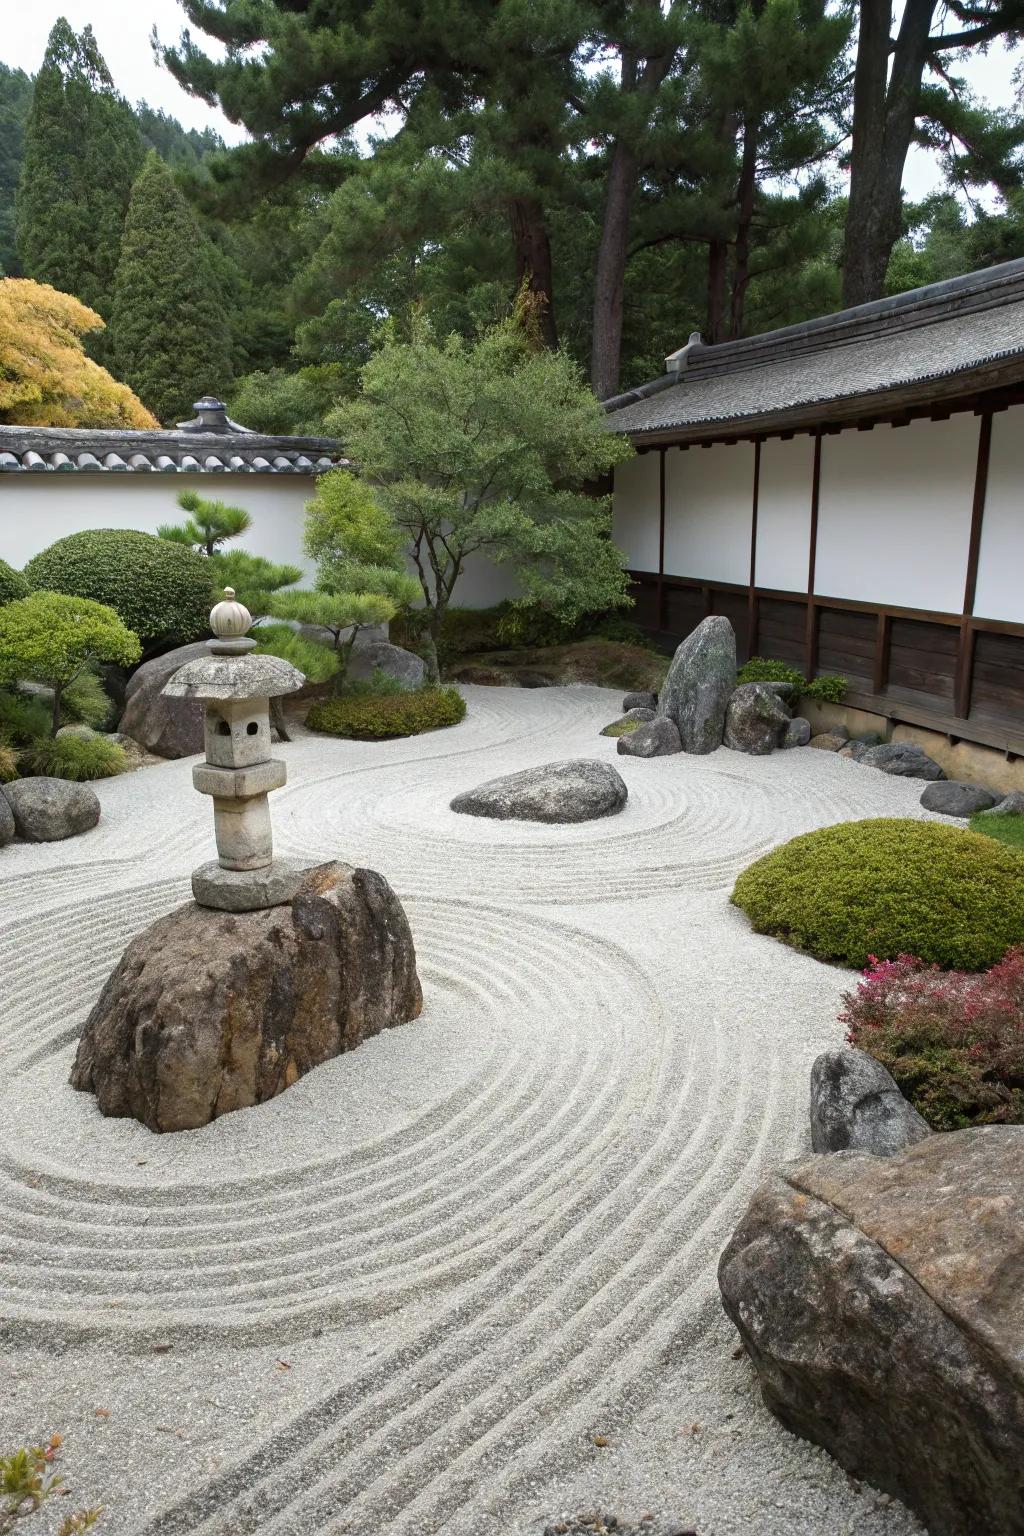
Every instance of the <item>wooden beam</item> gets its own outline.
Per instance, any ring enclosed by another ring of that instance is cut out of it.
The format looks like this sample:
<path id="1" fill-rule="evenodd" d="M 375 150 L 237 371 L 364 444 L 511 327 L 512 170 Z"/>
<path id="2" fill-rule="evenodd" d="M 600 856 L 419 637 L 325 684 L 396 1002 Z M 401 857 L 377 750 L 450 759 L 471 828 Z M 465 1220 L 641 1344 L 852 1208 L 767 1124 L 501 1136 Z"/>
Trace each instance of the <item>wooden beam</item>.
<path id="1" fill-rule="evenodd" d="M 890 654 L 891 650 L 891 618 L 886 612 L 879 612 L 877 620 L 875 646 L 873 662 L 873 676 L 872 689 L 876 695 L 884 692 L 888 682 Z"/>
<path id="2" fill-rule="evenodd" d="M 981 418 L 980 424 L 962 617 L 959 637 L 954 699 L 955 714 L 965 720 L 970 712 L 973 681 L 974 646 L 974 628 L 971 622 L 974 609 L 991 446 L 992 412 L 986 412 Z"/>
<path id="3" fill-rule="evenodd" d="M 820 494 L 820 476 L 822 439 L 820 430 L 814 433 L 814 449 L 812 479 L 807 594 L 807 607 L 805 641 L 805 674 L 809 681 L 814 678 L 817 668 L 818 636 L 818 615 L 814 600 L 816 557 Z"/>
<path id="4" fill-rule="evenodd" d="M 747 652 L 748 658 L 757 654 L 758 607 L 756 585 L 756 572 L 761 440 L 755 438 L 753 475 L 748 610 Z"/>
<path id="5" fill-rule="evenodd" d="M 666 619 L 665 605 L 664 562 L 666 513 L 666 460 L 667 448 L 662 447 L 659 452 L 659 551 L 658 582 L 656 600 L 657 626 L 660 632 L 665 629 Z"/>

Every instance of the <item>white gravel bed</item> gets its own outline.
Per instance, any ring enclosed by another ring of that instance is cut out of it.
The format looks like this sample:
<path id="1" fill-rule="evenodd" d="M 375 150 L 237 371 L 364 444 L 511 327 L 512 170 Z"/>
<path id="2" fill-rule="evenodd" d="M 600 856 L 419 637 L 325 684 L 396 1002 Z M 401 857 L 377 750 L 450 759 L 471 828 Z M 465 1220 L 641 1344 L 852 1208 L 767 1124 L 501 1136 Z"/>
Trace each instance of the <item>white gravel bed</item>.
<path id="1" fill-rule="evenodd" d="M 407 905 L 427 999 L 423 1016 L 318 1069 L 275 1101 L 189 1133 L 157 1136 L 131 1121 L 108 1121 L 66 1082 L 80 1025 L 129 937 L 188 897 L 188 871 L 213 853 L 210 805 L 191 790 L 191 762 L 164 764 L 98 785 L 104 812 L 98 829 L 65 845 L 12 845 L 0 854 L 0 1449 L 61 1433 L 73 1505 L 103 1503 L 106 1536 L 427 1536 L 535 1536 L 597 1510 L 651 1536 L 906 1536 L 920 1529 L 902 1507 L 851 1481 L 825 1454 L 785 1433 L 766 1412 L 717 1302 L 717 1257 L 765 1171 L 807 1151 L 808 1070 L 815 1053 L 842 1040 L 838 1000 L 852 978 L 755 935 L 728 899 L 736 874 L 768 848 L 814 826 L 873 815 L 920 815 L 920 786 L 808 748 L 757 760 L 722 749 L 709 757 L 621 758 L 599 729 L 618 714 L 619 695 L 593 688 L 467 689 L 464 724 L 405 742 L 349 743 L 305 735 L 283 748 L 290 783 L 272 799 L 278 853 L 368 864 L 386 875 Z M 631 791 L 622 815 L 572 828 L 493 822 L 451 814 L 451 796 L 495 775 L 578 755 L 615 762 Z M 32 1527 L 54 1531 L 71 1500 Z"/>

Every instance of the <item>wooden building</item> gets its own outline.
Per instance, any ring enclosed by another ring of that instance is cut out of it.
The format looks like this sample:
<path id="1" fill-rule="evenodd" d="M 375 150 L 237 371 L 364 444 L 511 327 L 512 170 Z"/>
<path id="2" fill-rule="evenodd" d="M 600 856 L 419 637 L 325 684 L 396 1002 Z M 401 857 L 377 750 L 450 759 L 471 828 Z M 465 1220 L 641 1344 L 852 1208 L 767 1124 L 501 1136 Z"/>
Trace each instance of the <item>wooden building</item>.
<path id="1" fill-rule="evenodd" d="M 682 638 L 705 614 L 725 614 L 736 630 L 741 654 L 782 658 L 810 676 L 840 672 L 850 680 L 849 704 L 892 721 L 943 733 L 947 738 L 1024 756 L 1024 259 L 737 342 L 705 347 L 697 336 L 667 360 L 666 374 L 607 403 L 609 427 L 629 434 L 639 454 L 615 472 L 614 536 L 631 570 L 638 623 L 667 638 Z"/>

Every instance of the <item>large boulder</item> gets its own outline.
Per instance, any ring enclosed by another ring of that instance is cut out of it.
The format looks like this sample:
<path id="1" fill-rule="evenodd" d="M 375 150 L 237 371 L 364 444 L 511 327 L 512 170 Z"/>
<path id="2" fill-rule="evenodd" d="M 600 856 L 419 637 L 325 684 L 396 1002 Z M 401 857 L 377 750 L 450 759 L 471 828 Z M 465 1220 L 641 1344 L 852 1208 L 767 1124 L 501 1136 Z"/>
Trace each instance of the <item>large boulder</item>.
<path id="1" fill-rule="evenodd" d="M 891 1075 L 879 1061 L 862 1051 L 850 1048 L 822 1052 L 812 1065 L 810 1115 L 812 1149 L 817 1153 L 853 1150 L 889 1157 L 931 1134 L 928 1124 L 903 1096 Z"/>
<path id="2" fill-rule="evenodd" d="M 988 810 L 996 804 L 998 796 L 981 786 L 955 781 L 942 780 L 929 783 L 921 795 L 920 803 L 926 809 L 945 815 L 967 819 L 976 812 Z"/>
<path id="3" fill-rule="evenodd" d="M 378 672 L 397 682 L 403 690 L 413 691 L 423 686 L 426 676 L 426 667 L 422 658 L 383 639 L 374 638 L 365 642 L 357 641 L 350 656 L 346 676 L 348 681 L 369 682 L 373 680 L 374 672 Z"/>
<path id="4" fill-rule="evenodd" d="M 189 903 L 155 922 L 129 944 L 85 1023 L 70 1082 L 76 1089 L 93 1092 L 104 1115 L 136 1118 L 155 1131 L 182 1131 L 272 1098 L 319 1065 L 389 1027 L 414 1019 L 423 1006 L 412 937 L 400 902 L 382 875 L 330 862 L 308 871 L 292 903 L 244 913 L 217 912 Z"/>
<path id="5" fill-rule="evenodd" d="M 196 642 L 173 650 L 144 663 L 134 672 L 127 685 L 125 709 L 118 728 L 119 733 L 131 737 L 150 753 L 173 759 L 195 755 L 204 752 L 204 710 L 202 701 L 164 696 L 163 689 L 173 674 L 186 663 L 210 654 L 206 642 Z"/>
<path id="6" fill-rule="evenodd" d="M 27 841 L 44 842 L 64 840 L 84 833 L 97 825 L 101 812 L 100 802 L 94 790 L 88 785 L 51 777 L 40 776 L 18 780 L 0 788 L 11 810 L 17 835 Z"/>
<path id="7" fill-rule="evenodd" d="M 621 811 L 628 797 L 627 786 L 617 771 L 608 764 L 594 760 L 569 760 L 529 769 L 493 780 L 455 797 L 450 803 L 451 809 L 458 813 L 498 819 L 518 819 L 552 823 L 576 823 L 604 817 Z"/>
<path id="8" fill-rule="evenodd" d="M 682 749 L 678 731 L 674 723 L 666 717 L 658 717 L 651 721 L 640 725 L 637 729 L 620 737 L 617 743 L 617 752 L 622 755 L 646 758 L 680 753 Z"/>
<path id="9" fill-rule="evenodd" d="M 0 791 L 0 847 L 4 847 L 13 840 L 16 830 L 13 812 L 10 803 L 4 794 Z"/>
<path id="10" fill-rule="evenodd" d="M 736 685 L 736 648 L 735 635 L 729 620 L 722 616 L 711 616 L 702 621 L 677 648 L 659 696 L 658 713 L 672 720 L 678 729 L 683 752 L 709 754 L 722 745 L 727 707 Z"/>
<path id="11" fill-rule="evenodd" d="M 1024 1126 L 999 1126 L 930 1136 L 891 1159 L 851 1153 L 813 1158 L 762 1184 L 720 1260 L 719 1279 L 725 1308 L 739 1329 L 759 1376 L 764 1401 L 788 1429 L 826 1447 L 847 1470 L 905 1501 L 936 1536 L 1022 1536 L 1024 1524 Z"/>
<path id="12" fill-rule="evenodd" d="M 791 717 L 776 686 L 760 682 L 751 682 L 736 687 L 728 703 L 724 731 L 724 745 L 730 749 L 753 755 L 767 755 L 777 747 L 791 721 Z"/>
<path id="13" fill-rule="evenodd" d="M 946 776 L 939 765 L 924 752 L 916 743 L 900 741 L 886 743 L 871 747 L 857 755 L 861 765 L 875 768 L 889 775 L 939 781 Z"/>

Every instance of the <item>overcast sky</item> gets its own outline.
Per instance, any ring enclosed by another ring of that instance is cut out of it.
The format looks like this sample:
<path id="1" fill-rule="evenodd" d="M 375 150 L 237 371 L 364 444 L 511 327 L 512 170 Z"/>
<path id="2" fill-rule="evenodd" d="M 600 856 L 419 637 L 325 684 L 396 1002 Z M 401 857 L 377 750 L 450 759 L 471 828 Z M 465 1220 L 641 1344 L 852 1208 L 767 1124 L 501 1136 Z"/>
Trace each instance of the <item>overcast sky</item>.
<path id="1" fill-rule="evenodd" d="M 245 136 L 219 112 L 186 94 L 166 71 L 155 64 L 149 37 L 155 24 L 163 42 L 176 40 L 184 22 L 177 0 L 0 0 L 0 60 L 33 73 L 38 69 L 52 24 L 61 14 L 79 31 L 90 21 L 119 91 L 133 103 L 142 100 L 175 116 L 188 127 L 214 127 L 230 144 Z M 1013 99 L 1011 74 L 1018 58 L 996 45 L 985 57 L 974 56 L 968 66 L 954 65 L 955 72 L 967 76 L 977 93 L 994 106 L 1009 106 Z M 932 156 L 912 149 L 904 180 L 908 195 L 917 200 L 938 185 L 940 179 Z M 211 39 L 202 39 L 209 52 L 216 51 Z"/>

